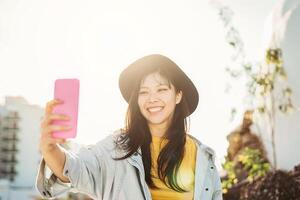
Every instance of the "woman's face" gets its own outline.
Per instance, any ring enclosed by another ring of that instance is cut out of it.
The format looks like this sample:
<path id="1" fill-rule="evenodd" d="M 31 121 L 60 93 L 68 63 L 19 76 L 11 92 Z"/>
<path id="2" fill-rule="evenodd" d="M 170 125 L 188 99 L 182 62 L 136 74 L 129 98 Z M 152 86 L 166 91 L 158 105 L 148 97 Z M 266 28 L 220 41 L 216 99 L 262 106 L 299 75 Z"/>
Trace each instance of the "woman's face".
<path id="1" fill-rule="evenodd" d="M 153 73 L 146 76 L 145 78 L 141 83 L 139 92 L 138 97 L 138 102 L 139 108 L 142 114 L 146 119 L 149 125 L 168 125 L 172 118 L 176 105 L 181 102 L 182 92 L 176 93 L 174 86 L 170 84 L 171 88 L 169 88 L 168 81 L 164 78 L 158 73 Z"/>

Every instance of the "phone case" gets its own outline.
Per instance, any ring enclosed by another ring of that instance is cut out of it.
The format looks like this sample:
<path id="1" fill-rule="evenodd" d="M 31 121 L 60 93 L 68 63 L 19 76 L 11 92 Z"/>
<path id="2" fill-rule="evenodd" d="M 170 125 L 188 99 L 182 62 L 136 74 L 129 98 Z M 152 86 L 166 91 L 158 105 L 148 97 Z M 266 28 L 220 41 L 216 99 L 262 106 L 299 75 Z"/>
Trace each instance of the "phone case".
<path id="1" fill-rule="evenodd" d="M 61 100 L 64 102 L 62 104 L 58 104 L 54 106 L 53 113 L 66 115 L 70 117 L 70 120 L 54 120 L 53 119 L 52 124 L 59 125 L 67 125 L 72 127 L 73 128 L 67 131 L 59 131 L 53 132 L 53 137 L 58 138 L 75 138 L 77 134 L 78 109 L 79 103 L 79 89 L 80 85 L 78 79 L 57 79 L 55 81 L 54 98 L 57 99 Z"/>

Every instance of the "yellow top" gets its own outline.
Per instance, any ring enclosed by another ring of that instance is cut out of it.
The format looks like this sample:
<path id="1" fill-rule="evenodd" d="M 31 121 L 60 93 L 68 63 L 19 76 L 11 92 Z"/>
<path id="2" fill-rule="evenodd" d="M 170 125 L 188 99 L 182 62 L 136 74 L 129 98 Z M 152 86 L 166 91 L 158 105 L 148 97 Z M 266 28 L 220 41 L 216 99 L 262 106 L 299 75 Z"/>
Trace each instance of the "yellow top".
<path id="1" fill-rule="evenodd" d="M 177 200 L 193 200 L 194 184 L 195 173 L 196 151 L 197 148 L 195 142 L 191 138 L 187 136 L 185 148 L 185 154 L 182 162 L 178 171 L 177 180 L 180 187 L 188 191 L 183 193 L 182 192 L 178 192 L 169 188 L 158 178 L 157 169 L 157 159 L 160 151 L 163 147 L 169 140 L 163 140 L 159 137 L 155 136 L 152 136 L 152 142 L 150 146 L 151 155 L 152 159 L 152 165 L 151 169 L 152 179 L 154 183 L 159 189 L 150 189 L 151 194 L 153 200 L 170 200 L 168 199 Z"/>

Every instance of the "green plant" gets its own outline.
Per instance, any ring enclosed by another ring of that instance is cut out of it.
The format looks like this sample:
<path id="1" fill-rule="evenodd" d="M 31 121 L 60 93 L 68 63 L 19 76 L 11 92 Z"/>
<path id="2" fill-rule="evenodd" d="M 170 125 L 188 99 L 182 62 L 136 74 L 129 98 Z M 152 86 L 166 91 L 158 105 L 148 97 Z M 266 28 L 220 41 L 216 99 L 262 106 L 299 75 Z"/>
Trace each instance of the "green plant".
<path id="1" fill-rule="evenodd" d="M 246 147 L 243 151 L 238 157 L 238 159 L 243 165 L 244 171 L 245 169 L 248 173 L 247 181 L 248 179 L 251 183 L 254 179 L 267 175 L 266 174 L 270 169 L 271 168 L 269 163 L 264 161 L 262 158 L 261 153 L 259 150 Z"/>
<path id="2" fill-rule="evenodd" d="M 238 182 L 234 168 L 234 163 L 231 161 L 226 161 L 226 162 L 222 164 L 223 169 L 226 170 L 227 174 L 227 175 L 226 179 L 222 180 L 222 185 L 223 193 L 227 193 L 230 188 L 235 184 Z"/>
<path id="3" fill-rule="evenodd" d="M 270 164 L 263 159 L 261 153 L 258 149 L 254 149 L 246 147 L 238 156 L 238 162 L 230 161 L 227 158 L 226 160 L 222 165 L 223 169 L 226 170 L 227 174 L 226 179 L 222 179 L 222 185 L 223 193 L 227 193 L 227 191 L 241 180 L 238 180 L 238 173 L 240 172 L 240 168 L 239 164 L 243 165 L 242 166 L 242 169 L 247 173 L 247 177 L 246 179 L 250 182 L 258 178 L 266 175 L 267 173 L 271 168 Z"/>

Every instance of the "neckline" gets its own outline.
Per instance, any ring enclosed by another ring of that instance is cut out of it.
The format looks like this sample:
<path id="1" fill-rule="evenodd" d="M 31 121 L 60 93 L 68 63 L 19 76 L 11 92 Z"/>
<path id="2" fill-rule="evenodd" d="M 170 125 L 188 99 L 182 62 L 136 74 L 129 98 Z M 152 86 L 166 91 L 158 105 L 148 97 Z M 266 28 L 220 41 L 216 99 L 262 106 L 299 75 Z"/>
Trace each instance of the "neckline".
<path id="1" fill-rule="evenodd" d="M 152 142 L 159 142 L 163 140 L 166 141 L 168 141 L 168 139 L 158 136 L 151 135 L 152 137 Z"/>

